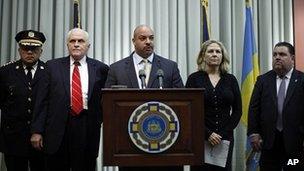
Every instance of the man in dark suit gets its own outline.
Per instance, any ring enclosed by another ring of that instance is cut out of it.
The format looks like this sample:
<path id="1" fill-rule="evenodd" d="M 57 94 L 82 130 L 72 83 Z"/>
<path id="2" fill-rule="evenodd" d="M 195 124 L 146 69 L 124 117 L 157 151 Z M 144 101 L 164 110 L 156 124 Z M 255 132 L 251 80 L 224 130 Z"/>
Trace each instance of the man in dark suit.
<path id="1" fill-rule="evenodd" d="M 293 46 L 286 42 L 281 42 L 276 44 L 273 51 L 273 69 L 270 71 L 258 77 L 257 81 L 254 88 L 249 107 L 248 134 L 253 149 L 257 151 L 261 150 L 260 166 L 261 170 L 293 170 L 303 169 L 303 153 L 304 131 L 304 107 L 303 103 L 304 95 L 304 74 L 294 68 L 295 51 Z M 298 159 L 300 162 L 292 166 L 294 159 Z"/>
<path id="2" fill-rule="evenodd" d="M 159 88 L 159 83 L 157 71 L 162 68 L 164 77 L 163 82 L 163 88 L 180 88 L 184 86 L 177 65 L 177 63 L 162 57 L 154 53 L 154 43 L 153 45 L 154 37 L 154 33 L 152 29 L 148 26 L 144 25 L 139 25 L 134 31 L 133 39 L 132 39 L 135 50 L 130 56 L 114 63 L 111 65 L 106 83 L 106 87 L 110 87 L 113 85 L 123 85 L 129 88 L 143 88 L 139 75 L 139 70 L 145 70 L 146 84 L 146 88 Z M 144 60 L 148 61 L 145 64 Z"/>
<path id="3" fill-rule="evenodd" d="M 128 57 L 121 60 L 111 65 L 109 71 L 108 76 L 105 87 L 110 87 L 114 85 L 121 85 L 126 86 L 129 88 L 159 88 L 158 70 L 162 68 L 164 78 L 162 88 L 180 88 L 184 87 L 176 62 L 169 60 L 155 54 L 153 40 L 154 42 L 154 33 L 152 29 L 148 26 L 144 25 L 139 25 L 134 31 L 133 39 L 132 39 L 135 51 Z M 182 166 L 173 167 L 172 165 L 167 167 L 120 167 L 119 170 L 122 171 L 130 170 L 135 171 L 146 171 L 161 170 L 165 171 L 170 170 L 178 171 L 179 170 L 183 170 Z M 141 71 L 144 71 L 144 81 L 140 80 Z"/>
<path id="4" fill-rule="evenodd" d="M 35 147 L 44 149 L 47 154 L 46 164 L 48 170 L 53 171 L 59 170 L 62 171 L 91 171 L 95 170 L 98 153 L 100 136 L 100 129 L 102 121 L 102 115 L 100 102 L 101 98 L 101 90 L 106 80 L 108 70 L 108 66 L 99 61 L 92 59 L 87 56 L 87 52 L 90 46 L 89 41 L 89 36 L 87 32 L 78 28 L 74 28 L 68 32 L 67 39 L 67 45 L 70 56 L 51 60 L 47 62 L 48 74 L 44 81 L 44 85 L 40 87 L 41 93 L 34 112 L 37 114 L 36 121 L 32 129 L 32 139 L 35 139 Z"/>
<path id="5" fill-rule="evenodd" d="M 43 153 L 39 150 L 33 148 L 30 141 L 31 135 L 30 131 L 33 114 L 34 103 L 39 95 L 37 90 L 41 83 L 42 78 L 45 76 L 45 63 L 39 60 L 42 52 L 42 46 L 46 39 L 42 32 L 31 30 L 26 30 L 19 32 L 15 37 L 16 42 L 17 40 L 19 46 L 18 51 L 20 56 L 20 60 L 8 64 L 0 68 L 0 97 L 1 117 L 0 140 L 0 151 L 4 153 L 5 163 L 8 171 L 27 171 L 29 167 L 33 171 L 40 171 L 44 169 Z"/>

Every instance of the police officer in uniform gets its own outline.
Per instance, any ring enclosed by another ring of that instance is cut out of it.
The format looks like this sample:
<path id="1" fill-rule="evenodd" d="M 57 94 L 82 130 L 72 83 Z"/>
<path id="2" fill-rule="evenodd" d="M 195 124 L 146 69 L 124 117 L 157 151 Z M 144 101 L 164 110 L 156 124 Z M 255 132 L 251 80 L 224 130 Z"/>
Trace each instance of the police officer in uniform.
<path id="1" fill-rule="evenodd" d="M 31 123 L 33 118 L 33 111 L 35 99 L 38 95 L 36 90 L 39 86 L 41 78 L 44 77 L 45 71 L 45 64 L 39 60 L 42 52 L 42 46 L 46 39 L 43 33 L 32 30 L 26 30 L 18 33 L 15 38 L 19 46 L 18 51 L 20 56 L 20 60 L 6 64 L 0 68 L 0 99 L 1 117 L 0 140 L 0 152 L 4 153 L 5 163 L 8 171 L 26 171 L 30 168 L 31 171 L 40 171 L 44 170 L 44 157 L 42 151 L 33 148 L 31 144 Z"/>

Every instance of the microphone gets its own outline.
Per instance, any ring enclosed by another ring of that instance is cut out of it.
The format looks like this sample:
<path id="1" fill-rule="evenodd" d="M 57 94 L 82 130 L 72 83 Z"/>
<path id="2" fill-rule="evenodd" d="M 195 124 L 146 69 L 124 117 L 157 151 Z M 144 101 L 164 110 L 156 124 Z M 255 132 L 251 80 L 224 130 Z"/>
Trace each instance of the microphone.
<path id="1" fill-rule="evenodd" d="M 162 69 L 158 69 L 157 73 L 157 77 L 159 81 L 159 88 L 162 89 L 163 89 L 163 85 L 164 73 Z"/>
<path id="2" fill-rule="evenodd" d="M 145 72 L 142 68 L 140 71 L 139 69 L 139 77 L 141 81 L 142 90 L 143 89 L 147 88 L 146 87 L 146 83 L 145 80 L 146 76 Z"/>

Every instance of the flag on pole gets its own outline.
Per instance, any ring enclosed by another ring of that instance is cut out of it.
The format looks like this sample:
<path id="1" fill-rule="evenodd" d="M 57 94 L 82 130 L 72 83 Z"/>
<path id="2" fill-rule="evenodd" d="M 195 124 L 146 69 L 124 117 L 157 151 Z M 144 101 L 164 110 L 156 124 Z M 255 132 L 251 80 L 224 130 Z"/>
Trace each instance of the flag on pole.
<path id="1" fill-rule="evenodd" d="M 79 0 L 74 0 L 74 13 L 73 17 L 74 15 L 73 22 L 73 28 L 81 28 L 80 17 L 79 2 Z"/>
<path id="2" fill-rule="evenodd" d="M 243 114 L 241 119 L 242 125 L 243 123 L 247 129 L 248 112 L 249 104 L 254 85 L 256 79 L 259 74 L 259 65 L 254 34 L 251 4 L 250 0 L 246 0 L 246 13 L 245 28 L 244 41 L 243 56 L 242 79 L 242 84 L 241 88 L 242 96 L 242 105 L 243 109 L 242 110 Z M 258 169 L 258 162 L 260 154 L 253 152 L 249 143 L 247 139 L 246 152 L 246 170 L 254 171 Z"/>
<path id="3" fill-rule="evenodd" d="M 208 15 L 208 0 L 201 0 L 202 10 L 202 20 L 203 36 L 203 40 L 202 38 L 203 42 L 204 42 L 208 40 L 209 40 L 210 36 L 209 28 Z"/>

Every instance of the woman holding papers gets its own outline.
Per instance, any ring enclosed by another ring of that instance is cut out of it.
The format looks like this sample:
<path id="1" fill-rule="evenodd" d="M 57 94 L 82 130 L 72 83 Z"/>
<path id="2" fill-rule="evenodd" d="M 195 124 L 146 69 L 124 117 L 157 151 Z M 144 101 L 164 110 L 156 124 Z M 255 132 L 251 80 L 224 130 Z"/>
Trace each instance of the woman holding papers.
<path id="1" fill-rule="evenodd" d="M 229 63 L 227 51 L 221 42 L 213 40 L 209 40 L 204 42 L 197 59 L 198 71 L 191 74 L 188 78 L 186 85 L 186 87 L 193 88 L 205 88 L 204 96 L 205 116 L 205 164 L 201 166 L 192 166 L 190 170 L 208 170 L 212 171 L 221 170 L 231 170 L 231 165 L 233 146 L 233 131 L 238 124 L 242 113 L 242 107 L 241 96 L 237 80 L 233 75 L 228 73 L 228 67 Z"/>

